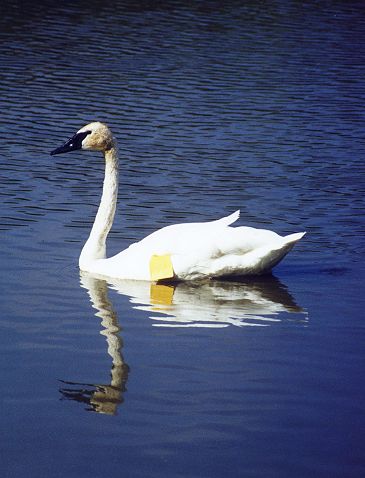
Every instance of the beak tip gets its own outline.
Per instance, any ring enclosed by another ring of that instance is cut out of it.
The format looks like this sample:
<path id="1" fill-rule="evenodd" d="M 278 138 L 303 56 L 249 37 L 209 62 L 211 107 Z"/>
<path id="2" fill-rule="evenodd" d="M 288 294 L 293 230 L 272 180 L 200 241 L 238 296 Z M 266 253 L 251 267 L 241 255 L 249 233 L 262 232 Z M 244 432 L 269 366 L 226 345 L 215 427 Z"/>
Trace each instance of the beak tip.
<path id="1" fill-rule="evenodd" d="M 63 153 L 64 152 L 66 152 L 64 146 L 62 146 L 60 147 L 55 149 L 50 152 L 50 154 L 51 156 Z"/>

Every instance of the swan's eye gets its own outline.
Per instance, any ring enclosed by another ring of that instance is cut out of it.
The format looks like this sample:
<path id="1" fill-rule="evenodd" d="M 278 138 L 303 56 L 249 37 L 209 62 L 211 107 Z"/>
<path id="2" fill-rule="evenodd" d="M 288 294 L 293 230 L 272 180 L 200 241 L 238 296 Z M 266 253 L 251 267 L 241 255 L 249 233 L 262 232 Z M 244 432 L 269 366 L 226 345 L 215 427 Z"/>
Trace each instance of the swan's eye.
<path id="1" fill-rule="evenodd" d="M 84 131 L 86 132 L 77 133 L 76 138 L 82 142 L 88 135 L 92 133 L 92 131 Z"/>
<path id="2" fill-rule="evenodd" d="M 91 134 L 91 131 L 84 131 L 86 132 L 77 133 L 70 141 L 70 147 L 73 148 L 77 149 L 81 149 L 83 140 L 90 134 Z"/>

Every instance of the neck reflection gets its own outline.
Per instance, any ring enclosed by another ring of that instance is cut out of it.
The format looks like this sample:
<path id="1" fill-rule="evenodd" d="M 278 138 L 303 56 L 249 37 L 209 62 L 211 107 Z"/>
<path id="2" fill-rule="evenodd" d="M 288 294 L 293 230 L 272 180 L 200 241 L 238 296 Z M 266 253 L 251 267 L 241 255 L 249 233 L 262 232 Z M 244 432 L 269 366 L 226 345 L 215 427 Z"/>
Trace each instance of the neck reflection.
<path id="1" fill-rule="evenodd" d="M 121 328 L 119 325 L 117 315 L 113 308 L 112 304 L 108 297 L 108 287 L 106 281 L 87 275 L 82 274 L 80 281 L 82 287 L 86 289 L 90 298 L 93 308 L 97 310 L 96 316 L 101 318 L 101 323 L 103 330 L 99 333 L 105 336 L 108 347 L 108 353 L 112 359 L 111 376 L 110 384 L 90 384 L 66 381 L 61 381 L 66 387 L 61 388 L 60 391 L 64 399 L 73 400 L 83 403 L 87 405 L 86 410 L 111 415 L 116 415 L 118 406 L 124 401 L 123 395 L 126 390 L 126 383 L 128 379 L 129 367 L 125 362 L 121 351 L 123 347 L 123 341 L 119 334 Z"/>

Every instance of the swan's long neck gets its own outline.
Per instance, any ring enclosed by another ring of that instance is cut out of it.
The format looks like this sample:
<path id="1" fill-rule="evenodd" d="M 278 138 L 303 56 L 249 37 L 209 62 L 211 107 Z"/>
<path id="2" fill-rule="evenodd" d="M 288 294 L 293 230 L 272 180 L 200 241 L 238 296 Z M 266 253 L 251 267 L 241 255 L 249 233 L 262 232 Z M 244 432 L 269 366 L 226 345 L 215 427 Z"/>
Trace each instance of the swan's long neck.
<path id="1" fill-rule="evenodd" d="M 81 269 L 86 269 L 90 262 L 99 259 L 104 259 L 106 256 L 106 239 L 112 225 L 115 213 L 118 191 L 118 154 L 116 146 L 114 146 L 104 153 L 105 159 L 105 175 L 101 200 L 97 214 L 88 239 L 83 248 L 79 260 L 79 265 Z"/>

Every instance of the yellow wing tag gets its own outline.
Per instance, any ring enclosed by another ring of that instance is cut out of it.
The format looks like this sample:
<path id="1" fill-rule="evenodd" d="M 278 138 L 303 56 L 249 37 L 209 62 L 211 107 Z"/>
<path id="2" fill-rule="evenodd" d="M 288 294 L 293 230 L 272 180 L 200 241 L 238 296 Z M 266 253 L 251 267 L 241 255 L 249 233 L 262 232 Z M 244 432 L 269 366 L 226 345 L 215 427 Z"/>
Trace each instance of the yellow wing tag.
<path id="1" fill-rule="evenodd" d="M 170 254 L 164 255 L 153 255 L 150 260 L 150 277 L 151 281 L 155 281 L 172 278 L 174 277 L 174 272 Z"/>
<path id="2" fill-rule="evenodd" d="M 157 284 L 151 284 L 150 289 L 150 300 L 152 304 L 157 305 L 171 305 L 173 301 L 174 287 L 165 285 Z M 155 307 L 155 310 L 159 310 L 158 307 Z"/>

